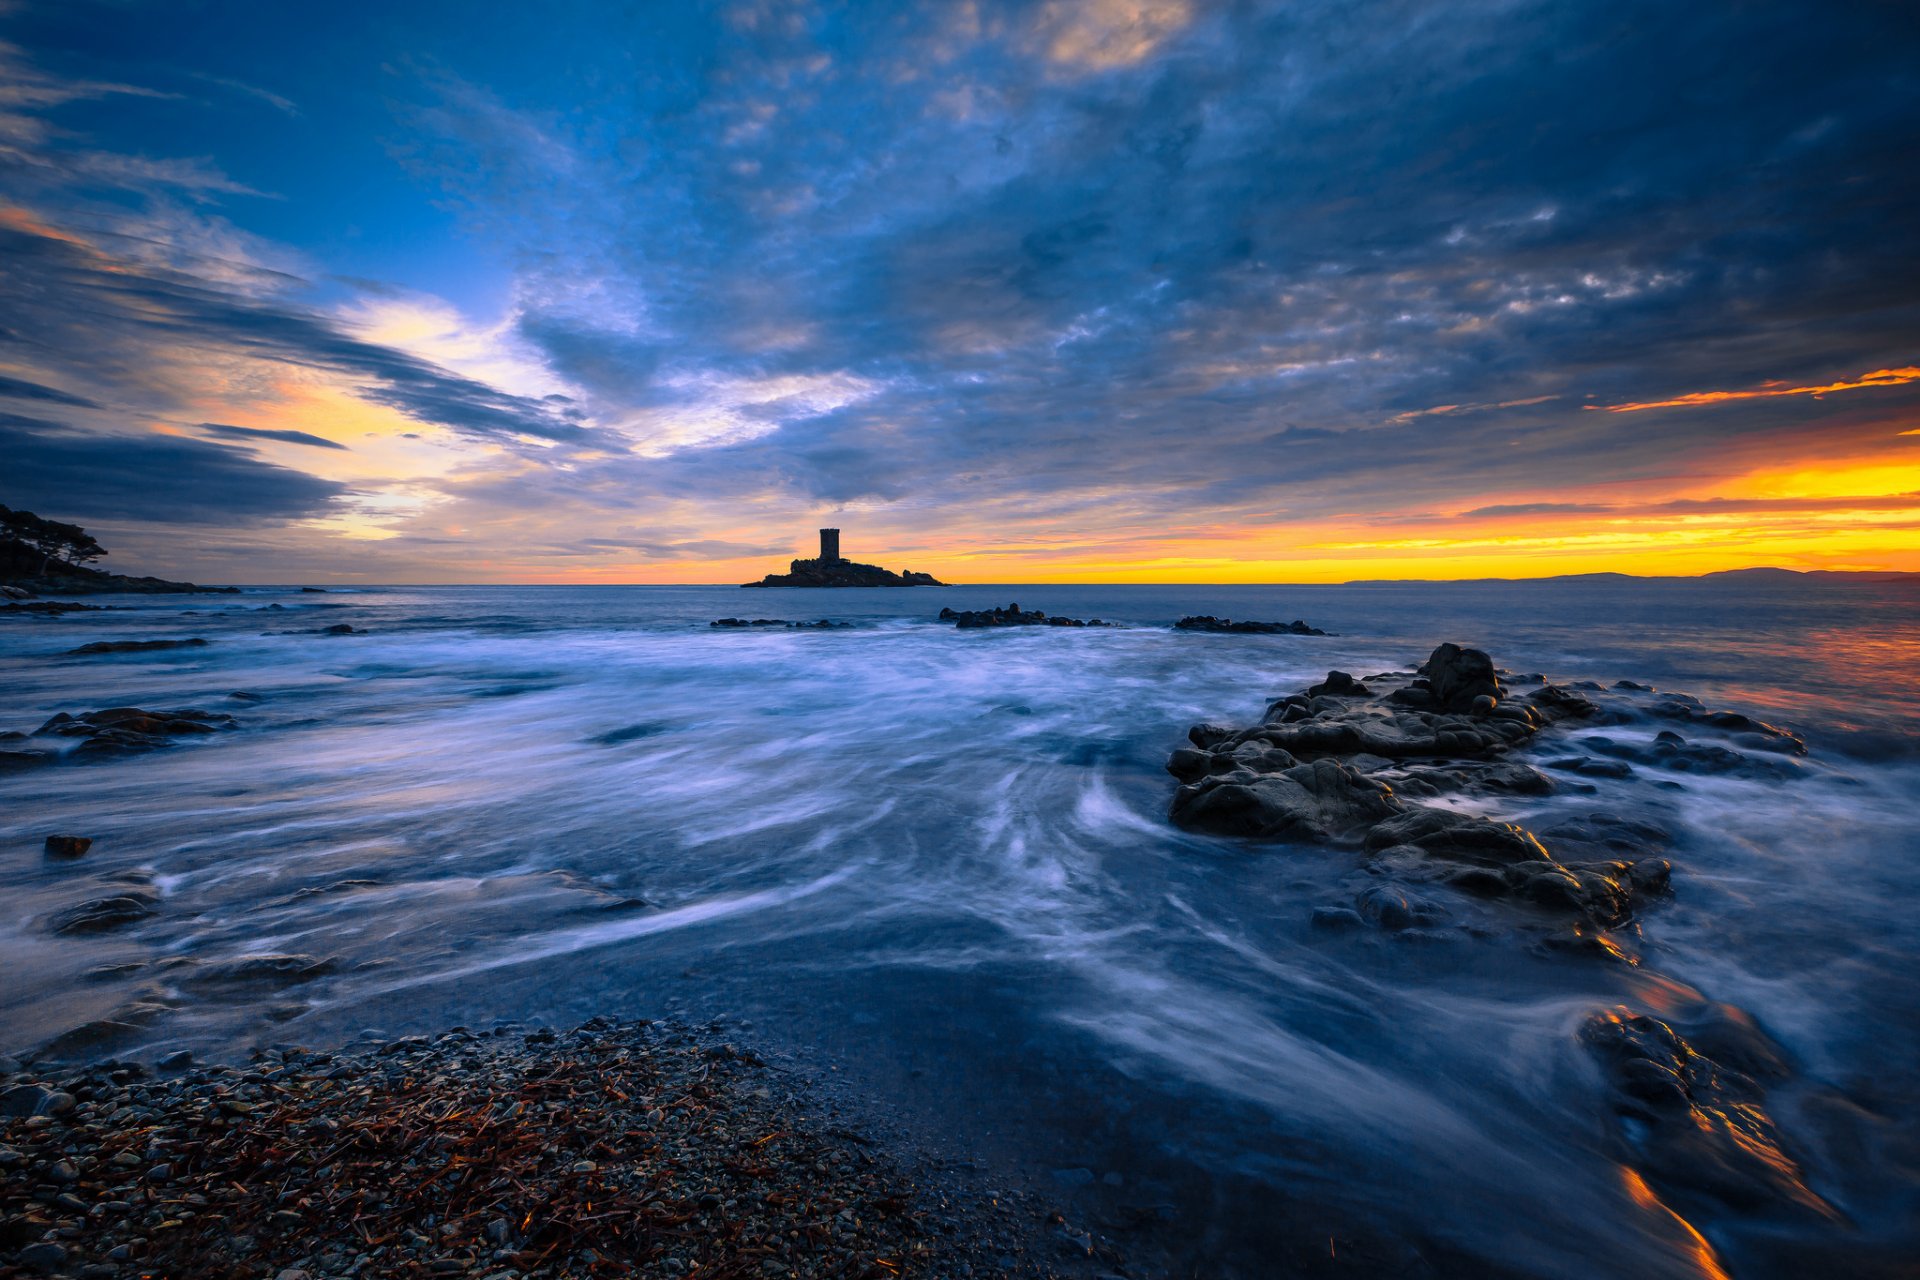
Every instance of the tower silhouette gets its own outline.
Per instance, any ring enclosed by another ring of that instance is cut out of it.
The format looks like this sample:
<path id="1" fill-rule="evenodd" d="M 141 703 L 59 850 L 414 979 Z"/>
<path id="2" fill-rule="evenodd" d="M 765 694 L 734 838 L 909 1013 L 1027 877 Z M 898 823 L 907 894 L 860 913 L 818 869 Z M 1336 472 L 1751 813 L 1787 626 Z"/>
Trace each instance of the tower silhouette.
<path id="1" fill-rule="evenodd" d="M 839 546 L 839 530 L 835 528 L 823 528 L 819 530 L 820 540 L 820 560 L 824 562 L 839 562 L 841 558 Z"/>

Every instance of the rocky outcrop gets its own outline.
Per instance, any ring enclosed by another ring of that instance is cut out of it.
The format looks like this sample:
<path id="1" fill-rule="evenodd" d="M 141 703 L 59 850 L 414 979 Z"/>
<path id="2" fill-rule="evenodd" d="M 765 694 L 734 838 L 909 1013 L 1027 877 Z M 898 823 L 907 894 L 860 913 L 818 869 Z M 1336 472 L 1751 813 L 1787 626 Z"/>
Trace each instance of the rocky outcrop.
<path id="1" fill-rule="evenodd" d="M 1310 626 L 1302 620 L 1289 622 L 1237 621 L 1205 615 L 1183 617 L 1174 624 L 1176 630 L 1237 634 L 1279 634 L 1309 636 L 1325 636 L 1330 633 Z"/>
<path id="2" fill-rule="evenodd" d="M 203 638 L 165 639 L 141 641 L 105 641 L 89 643 L 67 651 L 69 656 L 81 656 L 160 651 L 205 647 L 210 643 Z"/>
<path id="3" fill-rule="evenodd" d="M 984 610 L 958 611 L 944 607 L 938 616 L 941 621 L 952 621 L 960 629 L 1000 627 L 1048 626 L 1057 627 L 1104 627 L 1114 625 L 1100 619 L 1082 620 L 1050 615 L 1038 610 L 1022 611 L 1016 602 L 1003 608 L 993 607 Z"/>
<path id="4" fill-rule="evenodd" d="M 1835 1211 L 1806 1185 L 1802 1170 L 1766 1106 L 1767 1085 L 1786 1079 L 1791 1069 L 1785 1054 L 1740 1008 L 1705 1002 L 1688 1017 L 1685 1036 L 1667 1020 L 1621 1008 L 1594 1014 L 1581 1029 L 1580 1039 L 1602 1070 L 1625 1155 L 1647 1181 L 1694 1196 L 1707 1196 L 1734 1210 L 1776 1217 L 1784 1212 L 1831 1217 Z"/>
<path id="5" fill-rule="evenodd" d="M 760 581 L 741 585 L 748 588 L 793 587 L 825 588 L 832 587 L 901 587 L 945 585 L 929 574 L 910 571 L 896 572 L 877 566 L 842 560 L 794 559 L 787 574 L 770 574 Z"/>
<path id="6" fill-rule="evenodd" d="M 838 623 L 824 619 L 811 622 L 800 622 L 768 618 L 746 619 L 729 617 L 715 620 L 709 623 L 710 628 L 731 630 L 765 628 L 804 629 L 820 630 L 847 629 L 852 627 L 852 623 Z"/>
<path id="7" fill-rule="evenodd" d="M 1559 940 L 1587 946 L 1600 932 L 1630 924 L 1641 902 L 1666 892 L 1671 864 L 1661 857 L 1566 858 L 1522 826 L 1417 801 L 1459 793 L 1487 796 L 1548 794 L 1556 786 L 1545 773 L 1506 756 L 1555 724 L 1593 717 L 1596 705 L 1569 690 L 1543 683 L 1524 698 L 1509 698 L 1490 656 L 1478 650 L 1443 643 L 1416 672 L 1369 676 L 1364 682 L 1337 670 L 1307 690 L 1270 703 L 1262 724 L 1238 731 L 1204 724 L 1189 731 L 1192 747 L 1174 751 L 1166 767 L 1182 782 L 1170 806 L 1172 820 L 1188 829 L 1257 840 L 1302 840 L 1360 845 L 1376 870 L 1388 876 L 1444 884 L 1479 898 L 1501 900 L 1576 927 Z M 1615 849 L 1574 840 L 1574 850 L 1611 855 Z"/>
<path id="8" fill-rule="evenodd" d="M 160 711 L 123 706 L 75 715 L 58 713 L 29 735 L 16 732 L 0 735 L 0 769 L 27 767 L 56 762 L 64 752 L 46 739 L 80 739 L 79 743 L 64 753 L 76 760 L 107 758 L 164 748 L 180 737 L 210 734 L 235 727 L 237 723 L 231 715 L 191 709 Z"/>

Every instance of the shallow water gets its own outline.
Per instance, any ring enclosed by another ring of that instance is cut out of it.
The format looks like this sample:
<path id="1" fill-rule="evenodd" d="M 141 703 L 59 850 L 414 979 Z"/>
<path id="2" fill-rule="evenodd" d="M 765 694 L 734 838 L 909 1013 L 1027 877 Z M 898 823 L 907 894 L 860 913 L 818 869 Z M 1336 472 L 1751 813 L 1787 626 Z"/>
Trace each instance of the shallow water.
<path id="1" fill-rule="evenodd" d="M 54 619 L 0 615 L 0 729 L 30 730 L 52 714 L 124 705 L 230 711 L 241 727 L 146 756 L 0 775 L 0 849 L 10 890 L 0 916 L 0 1049 L 20 1052 L 106 1019 L 73 1053 L 234 1052 L 250 1043 L 317 1042 L 503 1018 L 573 1023 L 598 1012 L 732 1018 L 750 1036 L 882 1099 L 922 1137 L 981 1155 L 992 1176 L 1030 1174 L 1099 1227 L 1210 1274 L 1733 1275 L 1867 1274 L 1912 1245 L 1920 1189 L 1920 1001 L 1910 885 L 1919 862 L 1920 590 L 1897 584 L 1604 581 L 1280 588 L 1049 587 L 747 592 L 725 588 L 451 588 L 98 599 L 116 610 Z M 1350 902 L 1373 878 L 1354 852 L 1241 845 L 1173 830 L 1163 760 L 1195 721 L 1241 724 L 1328 670 L 1405 670 L 1441 639 L 1484 647 L 1511 670 L 1669 686 L 1803 732 L 1813 754 L 1787 781 L 1637 775 L 1499 807 L 1530 826 L 1597 809 L 1652 817 L 1676 832 L 1674 900 L 1648 913 L 1640 967 L 1546 954 L 1464 902 L 1482 932 L 1326 934 L 1308 923 L 1314 907 Z M 1596 1009 L 1671 1009 L 1696 993 L 1748 1010 L 1796 1062 L 1769 1103 L 1830 1215 L 1789 1218 L 1646 1195 L 1577 1030 Z M 81 938 L 50 934 L 48 915 L 134 871 L 154 877 L 161 913 L 128 929 Z M 931 615 L 1008 601 L 1129 624 L 1113 630 L 955 631 Z M 1337 637 L 1214 636 L 1168 629 L 1191 612 L 1311 621 Z M 220 961 L 272 951 L 333 963 L 302 982 L 216 981 Z M 705 623 L 729 615 L 853 621 L 850 631 L 715 633 Z M 208 648 L 100 657 L 63 656 L 87 641 L 195 637 Z M 85 860 L 53 864 L 39 846 L 55 830 L 95 837 Z M 319 635 L 341 621 L 370 634 Z"/>

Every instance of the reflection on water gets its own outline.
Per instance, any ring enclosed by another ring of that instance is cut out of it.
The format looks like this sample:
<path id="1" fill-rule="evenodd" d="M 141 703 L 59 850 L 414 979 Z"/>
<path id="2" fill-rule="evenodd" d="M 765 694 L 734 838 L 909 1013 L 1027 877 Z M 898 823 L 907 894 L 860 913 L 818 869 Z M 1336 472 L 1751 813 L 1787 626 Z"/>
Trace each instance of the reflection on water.
<path id="1" fill-rule="evenodd" d="M 1110 1219 L 1135 1215 L 1243 1275 L 1250 1255 L 1321 1266 L 1329 1221 L 1372 1240 L 1351 1265 L 1385 1274 L 1770 1275 L 1800 1256 L 1766 1233 L 1824 1248 L 1846 1237 L 1884 1248 L 1912 1217 L 1919 1017 L 1911 914 L 1920 607 L 1911 589 L 1856 585 L 1624 584 L 1606 582 L 1321 588 L 1049 588 L 757 593 L 753 613 L 860 622 L 846 631 L 710 633 L 707 621 L 741 611 L 729 589 L 448 589 L 127 600 L 114 612 L 0 620 L 0 729 L 30 729 L 51 714 L 119 705 L 230 711 L 241 727 L 145 757 L 0 774 L 0 847 L 12 891 L 0 919 L 0 1050 L 48 1043 L 79 1053 L 349 1038 L 359 1027 L 668 1011 L 749 1019 L 756 1038 L 829 1060 L 969 1148 L 1038 1170 L 1086 1168 Z M 1372 879 L 1357 855 L 1321 849 L 1249 849 L 1172 830 L 1163 760 L 1194 721 L 1240 722 L 1329 669 L 1402 669 L 1442 638 L 1485 647 L 1512 669 L 1670 685 L 1789 724 L 1809 736 L 1814 762 L 1797 781 L 1636 774 L 1516 803 L 1508 815 L 1538 825 L 1596 809 L 1653 818 L 1676 832 L 1676 899 L 1648 918 L 1643 968 L 1543 955 L 1456 905 L 1477 928 L 1332 935 L 1311 925 L 1314 907 L 1351 901 Z M 1598 1009 L 1688 1009 L 1706 998 L 1748 1009 L 1798 1062 L 1774 1109 L 1814 1189 L 1845 1221 L 1782 1225 L 1663 1199 L 1627 1164 L 1578 1029 Z M 976 609 L 1012 594 L 1030 607 L 1132 623 L 1115 631 L 959 632 L 930 622 L 942 605 Z M 78 938 L 49 932 L 52 913 L 120 886 L 156 893 L 159 913 L 128 928 Z M 1306 620 L 1340 634 L 1324 638 L 1176 634 L 1167 623 L 1197 613 Z M 209 647 L 101 658 L 62 656 L 85 641 L 198 637 Z M 96 838 L 79 863 L 43 860 L 39 841 L 57 830 Z M 320 634 L 345 620 L 369 635 Z"/>

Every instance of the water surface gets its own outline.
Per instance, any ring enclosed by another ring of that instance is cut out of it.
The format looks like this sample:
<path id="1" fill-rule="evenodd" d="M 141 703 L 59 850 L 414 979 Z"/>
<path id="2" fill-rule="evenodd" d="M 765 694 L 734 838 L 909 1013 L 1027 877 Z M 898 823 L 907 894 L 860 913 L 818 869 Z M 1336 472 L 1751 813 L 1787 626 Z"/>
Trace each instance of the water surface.
<path id="1" fill-rule="evenodd" d="M 599 1012 L 728 1019 L 940 1148 L 977 1155 L 985 1178 L 1032 1177 L 1117 1240 L 1207 1274 L 1604 1275 L 1798 1275 L 1811 1257 L 1863 1274 L 1912 1243 L 1920 1160 L 1920 1006 L 1911 885 L 1919 862 L 1920 592 L 1856 582 L 1594 581 L 1529 584 L 744 591 L 728 588 L 449 588 L 99 599 L 111 612 L 0 619 L 0 729 L 31 729 L 52 714 L 121 705 L 230 711 L 240 728 L 147 756 L 0 775 L 0 845 L 9 891 L 0 915 L 0 1050 L 24 1051 L 102 1019 L 87 1053 L 233 1052 L 255 1043 L 317 1043 L 504 1019 L 573 1023 Z M 1329 934 L 1310 925 L 1314 907 L 1351 902 L 1372 877 L 1354 852 L 1240 845 L 1171 829 L 1164 758 L 1194 721 L 1240 724 L 1325 672 L 1406 669 L 1441 639 L 1482 646 L 1508 669 L 1678 689 L 1804 732 L 1813 756 L 1790 782 L 1637 775 L 1503 806 L 1501 816 L 1538 825 L 1596 809 L 1652 816 L 1677 833 L 1675 899 L 1649 914 L 1639 968 L 1542 953 L 1520 936 Z M 1696 994 L 1749 1010 L 1797 1064 L 1771 1105 L 1835 1220 L 1778 1221 L 1702 1206 L 1648 1204 L 1577 1030 L 1596 1009 L 1659 1009 Z M 158 916 L 113 934 L 56 937 L 47 917 L 129 874 L 151 877 L 163 896 Z M 933 614 L 1008 602 L 1127 625 L 1103 630 L 954 631 Z M 1328 638 L 1194 635 L 1167 625 L 1193 612 L 1314 622 Z M 212 981 L 223 960 L 291 952 L 331 963 L 303 982 Z M 849 630 L 713 632 L 708 621 L 734 615 L 853 621 Z M 65 656 L 86 641 L 191 637 L 208 648 L 106 657 Z M 58 830 L 96 838 L 80 863 L 45 861 L 40 840 Z"/>

